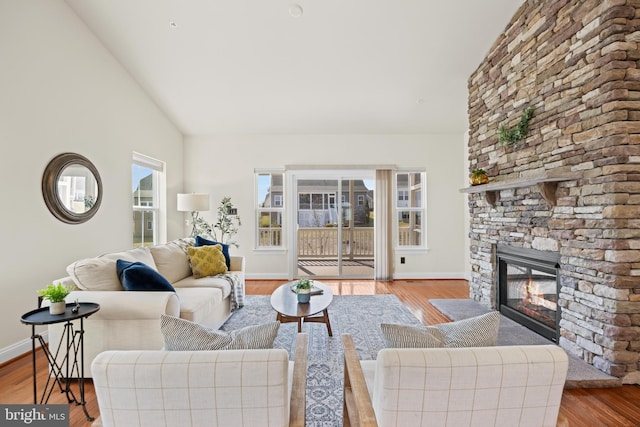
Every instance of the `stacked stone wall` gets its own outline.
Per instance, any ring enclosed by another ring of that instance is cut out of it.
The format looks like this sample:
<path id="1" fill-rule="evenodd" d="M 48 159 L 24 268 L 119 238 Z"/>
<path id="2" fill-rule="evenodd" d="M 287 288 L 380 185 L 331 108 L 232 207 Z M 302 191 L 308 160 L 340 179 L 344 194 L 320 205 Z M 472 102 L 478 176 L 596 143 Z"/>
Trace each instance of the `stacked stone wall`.
<path id="1" fill-rule="evenodd" d="M 549 206 L 534 186 L 502 190 L 495 206 L 488 204 L 481 193 L 469 195 L 471 258 L 470 297 L 494 308 L 496 296 L 494 251 L 496 243 L 559 252 L 561 256 L 559 304 L 562 308 L 560 345 L 568 351 L 608 373 L 635 383 L 640 378 L 640 0 L 543 0 L 525 2 L 469 80 L 469 159 L 471 168 L 484 168 L 493 181 L 570 171 L 580 177 L 558 183 L 556 207 Z M 513 126 L 519 121 L 523 111 L 531 104 L 536 107 L 526 140 L 515 147 L 506 147 L 498 141 L 498 125 Z"/>

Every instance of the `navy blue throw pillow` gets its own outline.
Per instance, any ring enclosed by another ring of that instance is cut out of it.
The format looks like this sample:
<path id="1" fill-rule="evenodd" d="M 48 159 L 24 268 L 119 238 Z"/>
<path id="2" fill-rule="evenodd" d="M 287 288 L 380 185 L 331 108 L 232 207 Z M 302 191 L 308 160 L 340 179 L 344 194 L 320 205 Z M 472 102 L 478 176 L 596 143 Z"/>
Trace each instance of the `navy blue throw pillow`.
<path id="1" fill-rule="evenodd" d="M 229 245 L 227 244 L 206 239 L 196 235 L 195 242 L 195 246 L 198 247 L 202 246 L 221 245 L 227 268 L 229 271 L 231 270 L 230 263 Z"/>
<path id="2" fill-rule="evenodd" d="M 116 268 L 119 279 L 124 289 L 128 291 L 170 291 L 175 292 L 175 290 L 168 280 L 155 270 L 144 263 L 138 262 L 134 262 L 118 259 L 116 262 Z"/>

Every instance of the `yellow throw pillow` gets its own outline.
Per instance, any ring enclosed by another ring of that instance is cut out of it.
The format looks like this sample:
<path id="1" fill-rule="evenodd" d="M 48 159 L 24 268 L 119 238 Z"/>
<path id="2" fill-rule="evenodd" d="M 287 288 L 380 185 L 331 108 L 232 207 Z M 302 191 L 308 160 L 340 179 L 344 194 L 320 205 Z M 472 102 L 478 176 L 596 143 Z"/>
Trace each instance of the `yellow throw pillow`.
<path id="1" fill-rule="evenodd" d="M 213 246 L 188 247 L 188 253 L 190 260 L 191 267 L 194 278 L 198 279 L 204 277 L 228 272 L 221 245 L 211 245 Z"/>

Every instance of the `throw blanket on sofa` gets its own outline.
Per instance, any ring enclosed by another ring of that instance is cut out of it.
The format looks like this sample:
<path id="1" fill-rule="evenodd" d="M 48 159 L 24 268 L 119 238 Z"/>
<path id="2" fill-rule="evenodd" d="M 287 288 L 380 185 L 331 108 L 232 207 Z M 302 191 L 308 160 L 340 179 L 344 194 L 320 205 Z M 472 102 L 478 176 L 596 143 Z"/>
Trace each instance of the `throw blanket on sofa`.
<path id="1" fill-rule="evenodd" d="M 226 279 L 229 283 L 231 287 L 230 300 L 231 308 L 230 306 L 231 312 L 238 310 L 244 306 L 244 294 L 242 286 L 239 285 L 238 277 L 234 274 L 220 274 L 216 276 Z"/>

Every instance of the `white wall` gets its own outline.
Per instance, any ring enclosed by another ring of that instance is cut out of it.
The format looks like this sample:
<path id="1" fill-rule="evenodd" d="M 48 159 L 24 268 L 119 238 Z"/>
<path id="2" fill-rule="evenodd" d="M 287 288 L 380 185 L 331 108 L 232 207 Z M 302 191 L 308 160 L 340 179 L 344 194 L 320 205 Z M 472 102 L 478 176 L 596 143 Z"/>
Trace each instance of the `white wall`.
<path id="1" fill-rule="evenodd" d="M 406 258 L 406 265 L 399 262 L 400 253 L 395 255 L 395 278 L 465 278 L 465 253 L 467 249 L 465 242 L 465 221 L 466 199 L 459 189 L 466 186 L 465 162 L 461 161 L 464 155 L 465 139 L 464 134 L 448 135 L 266 135 L 185 137 L 185 191 L 211 193 L 212 210 L 202 215 L 210 222 L 214 221 L 216 208 L 222 197 L 229 196 L 238 208 L 243 224 L 237 237 L 240 248 L 231 251 L 246 256 L 247 274 L 248 278 L 287 278 L 288 253 L 266 254 L 254 252 L 254 168 L 281 168 L 287 165 L 319 164 L 324 165 L 393 164 L 401 168 L 421 168 L 427 171 L 427 234 L 429 250 L 423 253 L 400 254 Z"/>
<path id="2" fill-rule="evenodd" d="M 131 159 L 133 150 L 167 161 L 168 211 L 168 240 L 182 235 L 182 215 L 176 212 L 176 193 L 182 191 L 182 136 L 62 0 L 0 0 L 0 185 L 2 189 L 2 208 L 0 212 L 0 270 L 2 274 L 0 285 L 4 303 L 0 315 L 0 362 L 31 348 L 20 346 L 29 342 L 31 328 L 20 323 L 20 315 L 35 308 L 38 290 L 65 274 L 65 266 L 77 259 L 131 247 L 132 223 L 131 204 Z M 89 158 L 100 171 L 105 195 L 99 211 L 89 222 L 79 225 L 64 224 L 53 217 L 44 204 L 41 192 L 42 173 L 49 160 L 57 154 L 68 151 L 79 153 Z"/>

